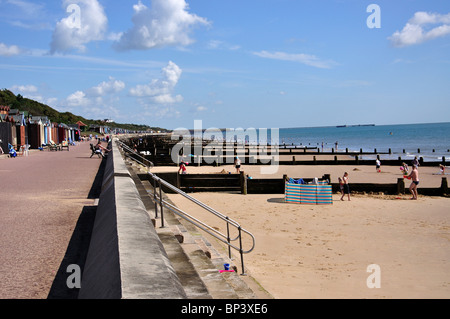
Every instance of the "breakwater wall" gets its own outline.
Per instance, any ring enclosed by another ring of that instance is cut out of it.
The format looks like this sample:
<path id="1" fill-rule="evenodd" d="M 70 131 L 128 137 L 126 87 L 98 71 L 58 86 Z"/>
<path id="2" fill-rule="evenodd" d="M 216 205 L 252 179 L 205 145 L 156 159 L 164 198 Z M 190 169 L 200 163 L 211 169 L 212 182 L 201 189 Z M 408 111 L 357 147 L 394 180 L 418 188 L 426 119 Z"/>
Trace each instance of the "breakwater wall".
<path id="1" fill-rule="evenodd" d="M 172 140 L 170 134 L 161 134 L 153 135 L 146 135 L 124 138 L 123 142 L 135 150 L 156 166 L 177 166 L 181 158 L 193 165 L 206 166 L 219 166 L 225 164 L 233 164 L 235 155 L 239 157 L 244 165 L 271 165 L 275 164 L 282 165 L 375 165 L 375 158 L 385 156 L 389 158 L 382 158 L 382 166 L 401 166 L 403 162 L 410 164 L 412 159 L 407 153 L 405 149 L 395 151 L 391 149 L 384 150 L 380 149 L 352 151 L 347 148 L 338 150 L 332 149 L 323 151 L 318 147 L 291 145 L 254 145 L 235 143 L 221 143 L 215 144 L 208 140 L 196 141 L 183 141 L 187 144 L 181 148 L 178 139 Z M 448 159 L 444 156 L 433 161 L 425 161 L 421 154 L 421 150 L 417 149 L 418 159 L 421 166 L 432 166 L 437 167 L 441 164 L 448 165 Z"/>
<path id="2" fill-rule="evenodd" d="M 241 172 L 241 174 L 191 174 L 181 175 L 176 172 L 168 172 L 164 173 L 157 173 L 158 176 L 174 186 L 188 193 L 201 192 L 234 192 L 242 194 L 285 194 L 285 183 L 289 176 L 285 175 L 281 178 L 272 178 L 250 179 L 246 177 L 245 172 Z M 397 183 L 350 183 L 351 192 L 370 193 L 381 193 L 393 195 L 404 194 L 408 192 L 404 178 L 397 178 Z M 450 194 L 446 177 L 442 177 L 441 186 L 432 188 L 418 187 L 418 194 L 432 196 L 447 196 Z M 147 174 L 138 174 L 139 179 L 147 181 L 152 185 L 152 181 Z M 340 185 L 337 183 L 330 183 L 333 192 L 336 193 L 340 191 Z M 330 174 L 325 174 L 318 180 L 330 182 L 332 179 Z M 302 178 L 306 184 L 312 182 L 313 178 Z M 173 193 L 169 188 L 163 187 L 163 191 L 167 193 Z"/>
<path id="3" fill-rule="evenodd" d="M 82 277 L 82 282 L 79 295 L 79 299 L 185 299 L 186 295 L 164 249 L 134 182 L 117 147 L 113 141 L 111 146 L 112 150 L 108 155 L 91 241 Z"/>

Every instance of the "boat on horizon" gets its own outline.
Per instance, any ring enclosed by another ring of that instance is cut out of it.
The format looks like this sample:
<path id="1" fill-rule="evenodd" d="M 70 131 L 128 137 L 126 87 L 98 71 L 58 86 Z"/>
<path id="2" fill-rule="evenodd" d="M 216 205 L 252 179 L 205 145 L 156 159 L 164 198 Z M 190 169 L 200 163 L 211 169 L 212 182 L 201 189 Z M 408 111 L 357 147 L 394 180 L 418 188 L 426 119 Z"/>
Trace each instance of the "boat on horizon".
<path id="1" fill-rule="evenodd" d="M 341 125 L 335 126 L 338 128 L 353 127 L 362 127 L 371 126 L 375 126 L 375 124 L 359 124 L 357 125 Z"/>

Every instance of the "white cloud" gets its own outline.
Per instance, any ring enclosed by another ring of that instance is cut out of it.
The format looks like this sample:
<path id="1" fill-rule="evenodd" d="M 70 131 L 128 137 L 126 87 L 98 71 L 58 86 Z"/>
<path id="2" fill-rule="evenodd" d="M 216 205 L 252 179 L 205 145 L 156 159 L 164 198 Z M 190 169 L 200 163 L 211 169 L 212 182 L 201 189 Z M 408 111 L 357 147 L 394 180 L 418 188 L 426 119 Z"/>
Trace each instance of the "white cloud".
<path id="1" fill-rule="evenodd" d="M 39 1 L 11 0 L 7 0 L 5 1 L 0 1 L 0 12 L 6 14 L 2 14 L 2 21 L 16 27 L 35 30 L 49 30 L 51 27 L 49 22 L 51 19 L 50 15 L 46 9 L 46 3 Z"/>
<path id="2" fill-rule="evenodd" d="M 84 52 L 86 49 L 85 45 L 90 42 L 95 41 L 99 41 L 104 39 L 107 28 L 108 21 L 103 8 L 97 0 L 63 0 L 63 8 L 66 9 L 70 6 L 78 6 L 79 11 L 74 11 L 58 22 L 53 33 L 51 45 L 51 53 L 60 52 L 68 52 L 74 49 Z"/>
<path id="3" fill-rule="evenodd" d="M 91 101 L 87 98 L 85 93 L 81 91 L 76 91 L 76 92 L 70 95 L 66 100 L 68 106 L 71 107 L 87 106 L 91 104 Z"/>
<path id="4" fill-rule="evenodd" d="M 388 38 L 394 47 L 402 47 L 419 44 L 436 38 L 445 36 L 450 34 L 450 13 L 445 15 L 434 13 L 420 12 L 416 12 L 412 18 L 407 23 L 401 31 L 396 31 L 393 35 Z M 430 26 L 437 25 L 441 24 L 430 29 Z"/>
<path id="5" fill-rule="evenodd" d="M 206 19 L 188 12 L 189 7 L 185 0 L 151 0 L 151 9 L 145 5 L 139 0 L 138 4 L 133 6 L 134 11 L 134 15 L 132 19 L 134 27 L 122 34 L 119 41 L 115 43 L 115 48 L 122 51 L 129 50 L 144 50 L 173 45 L 187 46 L 194 41 L 190 37 L 190 30 L 196 25 L 208 25 L 209 23 Z"/>
<path id="6" fill-rule="evenodd" d="M 267 58 L 271 59 L 289 61 L 301 63 L 306 65 L 315 67 L 320 68 L 330 68 L 336 64 L 335 62 L 331 61 L 324 61 L 313 55 L 303 54 L 293 54 L 282 52 L 274 52 L 262 51 L 260 52 L 254 52 L 253 54 L 263 58 Z"/>
<path id="7" fill-rule="evenodd" d="M 232 45 L 227 43 L 223 41 L 217 40 L 212 40 L 207 44 L 208 49 L 217 50 L 223 49 L 224 50 L 229 50 L 233 51 L 238 50 L 241 48 L 239 45 Z"/>
<path id="8" fill-rule="evenodd" d="M 203 106 L 198 106 L 196 109 L 197 112 L 203 112 L 208 110 L 209 109 Z"/>
<path id="9" fill-rule="evenodd" d="M 22 14 L 28 17 L 35 16 L 37 12 L 38 13 L 42 13 L 42 8 L 43 10 L 44 5 L 35 2 L 22 0 L 6 0 L 7 3 L 17 7 L 18 11 L 19 9 L 21 13 Z"/>
<path id="10" fill-rule="evenodd" d="M 36 86 L 32 85 L 15 85 L 10 88 L 10 90 L 13 92 L 26 93 L 35 93 L 39 90 L 38 89 Z"/>
<path id="11" fill-rule="evenodd" d="M 117 93 L 121 91 L 125 88 L 125 83 L 121 81 L 116 80 L 112 77 L 110 77 L 108 82 L 103 82 L 98 85 L 87 90 L 87 95 L 93 97 L 99 97 L 103 96 L 107 94 L 112 94 Z"/>
<path id="12" fill-rule="evenodd" d="M 15 45 L 7 46 L 6 44 L 2 43 L 0 43 L 0 56 L 10 57 L 11 56 L 19 55 L 21 52 L 20 48 L 19 47 Z"/>
<path id="13" fill-rule="evenodd" d="M 105 105 L 104 98 L 107 98 L 110 102 L 114 100 L 114 96 L 125 88 L 125 83 L 121 81 L 116 80 L 110 76 L 109 81 L 105 81 L 96 86 L 95 86 L 84 91 L 77 91 L 66 98 L 65 104 L 69 107 L 96 107 L 100 106 Z"/>
<path id="14" fill-rule="evenodd" d="M 151 101 L 158 104 L 170 104 L 183 101 L 183 99 L 181 95 L 172 96 L 173 92 L 181 76 L 182 72 L 181 68 L 171 61 L 169 61 L 168 65 L 162 69 L 162 75 L 160 79 L 154 79 L 148 84 L 143 85 L 139 85 L 129 90 L 131 96 L 142 98 L 147 98 Z"/>

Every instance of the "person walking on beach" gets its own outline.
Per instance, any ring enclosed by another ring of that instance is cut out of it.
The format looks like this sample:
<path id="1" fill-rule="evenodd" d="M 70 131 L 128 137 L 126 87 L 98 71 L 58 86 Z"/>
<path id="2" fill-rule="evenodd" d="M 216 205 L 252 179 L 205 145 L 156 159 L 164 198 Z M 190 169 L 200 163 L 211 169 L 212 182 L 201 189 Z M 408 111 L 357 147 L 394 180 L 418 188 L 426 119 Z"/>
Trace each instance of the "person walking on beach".
<path id="1" fill-rule="evenodd" d="M 417 200 L 418 198 L 418 193 L 417 188 L 419 184 L 419 174 L 417 165 L 413 165 L 413 168 L 411 174 L 407 177 L 412 180 L 411 184 L 409 188 L 410 191 L 413 197 L 412 196 L 411 200 Z"/>
<path id="2" fill-rule="evenodd" d="M 239 157 L 236 156 L 235 158 L 234 165 L 235 163 L 236 173 L 239 174 L 240 174 L 241 161 L 240 161 Z"/>
<path id="3" fill-rule="evenodd" d="M 349 173 L 345 172 L 342 179 L 343 183 L 343 193 L 341 197 L 341 201 L 343 201 L 343 197 L 344 197 L 346 193 L 348 197 L 348 201 L 350 201 L 350 191 L 348 182 L 349 180 L 348 174 Z"/>
<path id="4" fill-rule="evenodd" d="M 380 166 L 381 168 L 381 163 L 378 157 L 376 160 L 376 169 L 377 173 L 380 173 L 381 171 Z"/>
<path id="5" fill-rule="evenodd" d="M 416 155 L 413 161 L 412 162 L 413 167 L 414 165 L 418 167 L 420 164 L 417 158 L 417 157 Z"/>

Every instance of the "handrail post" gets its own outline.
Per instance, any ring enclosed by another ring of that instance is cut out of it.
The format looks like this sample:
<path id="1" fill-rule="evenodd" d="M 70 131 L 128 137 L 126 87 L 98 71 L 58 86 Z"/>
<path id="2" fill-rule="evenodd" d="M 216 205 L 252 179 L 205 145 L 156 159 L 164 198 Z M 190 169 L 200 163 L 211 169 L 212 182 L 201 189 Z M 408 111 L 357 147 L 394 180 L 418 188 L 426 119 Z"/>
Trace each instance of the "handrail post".
<path id="1" fill-rule="evenodd" d="M 229 218 L 227 215 L 226 219 L 227 223 L 227 232 L 228 252 L 230 260 L 232 258 L 231 251 L 230 240 L 231 242 L 230 237 L 229 222 Z"/>
<path id="2" fill-rule="evenodd" d="M 156 182 L 155 178 L 152 177 L 153 184 L 152 182 L 153 190 L 154 199 L 155 209 L 155 217 L 157 220 L 158 216 L 157 200 L 156 189 Z"/>
<path id="3" fill-rule="evenodd" d="M 244 276 L 246 276 L 244 265 L 243 255 L 242 240 L 242 234 L 241 229 L 243 229 L 239 226 L 238 228 L 239 234 L 240 254 L 241 260 L 242 271 L 241 275 Z"/>
<path id="4" fill-rule="evenodd" d="M 160 180 L 159 183 L 159 188 L 160 204 L 161 220 L 161 228 L 162 228 L 166 227 L 164 225 L 164 219 L 163 206 L 162 189 L 162 184 Z"/>

